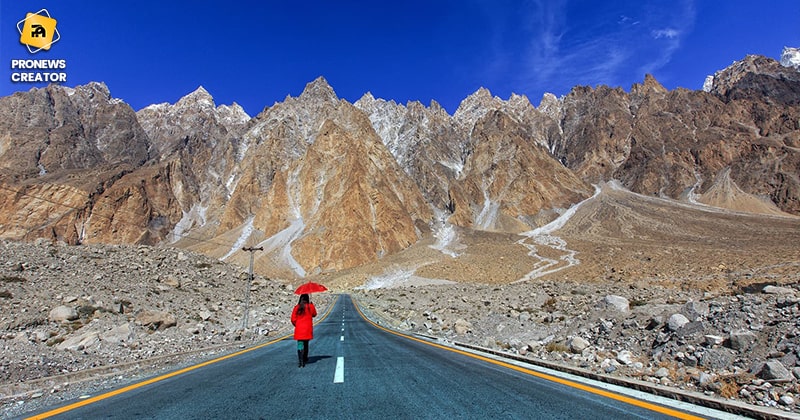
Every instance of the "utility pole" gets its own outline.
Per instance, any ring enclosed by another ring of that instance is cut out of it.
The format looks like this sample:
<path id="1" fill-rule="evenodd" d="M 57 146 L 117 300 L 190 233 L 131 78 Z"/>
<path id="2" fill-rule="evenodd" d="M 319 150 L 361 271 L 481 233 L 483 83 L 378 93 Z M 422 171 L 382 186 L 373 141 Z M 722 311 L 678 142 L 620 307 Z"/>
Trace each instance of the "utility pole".
<path id="1" fill-rule="evenodd" d="M 254 277 L 253 273 L 254 257 L 254 251 L 263 251 L 263 247 L 254 248 L 252 247 L 243 247 L 242 250 L 246 252 L 250 252 L 250 256 L 249 273 L 248 279 L 246 287 L 245 302 L 245 306 L 243 318 L 243 331 L 246 333 L 248 327 L 249 305 L 251 284 Z"/>

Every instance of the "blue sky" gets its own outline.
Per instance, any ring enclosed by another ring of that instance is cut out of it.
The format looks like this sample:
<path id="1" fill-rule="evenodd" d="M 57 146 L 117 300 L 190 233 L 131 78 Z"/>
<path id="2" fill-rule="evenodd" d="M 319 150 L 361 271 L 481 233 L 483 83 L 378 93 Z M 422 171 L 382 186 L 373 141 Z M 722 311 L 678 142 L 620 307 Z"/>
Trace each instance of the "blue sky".
<path id="1" fill-rule="evenodd" d="M 574 85 L 616 85 L 628 90 L 649 72 L 668 88 L 700 89 L 705 77 L 752 53 L 778 59 L 784 46 L 800 47 L 800 0 L 751 1 L 737 0 L 604 1 L 410 0 L 399 2 L 326 1 L 256 2 L 181 1 L 3 0 L 0 4 L 0 60 L 4 74 L 0 78 L 0 97 L 43 84 L 11 83 L 11 59 L 66 59 L 67 87 L 94 81 L 106 82 L 113 96 L 128 102 L 136 110 L 153 103 L 174 102 L 201 84 L 213 95 L 217 104 L 240 103 L 251 116 L 289 95 L 298 96 L 307 82 L 324 75 L 340 97 L 353 102 L 369 90 L 377 97 L 400 102 L 437 100 L 452 114 L 461 100 L 482 86 L 504 99 L 513 92 L 527 95 L 535 106 L 545 91 L 564 96 Z M 57 21 L 61 39 L 48 50 L 32 54 L 19 42 L 18 21 L 44 7 Z"/>

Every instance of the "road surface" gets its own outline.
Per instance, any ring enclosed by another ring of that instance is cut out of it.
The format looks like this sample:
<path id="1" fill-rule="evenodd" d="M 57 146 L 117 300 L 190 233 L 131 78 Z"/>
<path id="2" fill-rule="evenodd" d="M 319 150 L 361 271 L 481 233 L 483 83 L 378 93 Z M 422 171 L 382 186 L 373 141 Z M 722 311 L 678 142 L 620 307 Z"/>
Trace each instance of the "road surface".
<path id="1" fill-rule="evenodd" d="M 604 391 L 567 381 L 561 383 L 527 369 L 475 356 L 418 339 L 401 336 L 384 330 L 366 321 L 357 310 L 349 296 L 343 295 L 338 298 L 332 308 L 315 327 L 315 339 L 310 342 L 310 362 L 303 368 L 298 368 L 295 342 L 290 339 L 272 342 L 234 356 L 179 371 L 84 400 L 72 402 L 37 415 L 41 418 L 156 418 L 160 419 L 359 418 L 477 418 L 624 419 L 693 418 L 691 414 L 622 396 L 608 397 Z"/>

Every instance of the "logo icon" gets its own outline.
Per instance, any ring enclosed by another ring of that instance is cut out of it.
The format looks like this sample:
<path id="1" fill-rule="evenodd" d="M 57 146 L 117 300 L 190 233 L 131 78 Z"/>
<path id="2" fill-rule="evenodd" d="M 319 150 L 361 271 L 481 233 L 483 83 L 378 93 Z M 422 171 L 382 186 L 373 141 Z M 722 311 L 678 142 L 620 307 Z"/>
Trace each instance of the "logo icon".
<path id="1" fill-rule="evenodd" d="M 20 43 L 27 46 L 29 53 L 35 53 L 44 50 L 49 50 L 52 45 L 60 39 L 60 35 L 56 27 L 57 22 L 56 19 L 52 18 L 46 9 L 42 9 L 35 13 L 27 13 L 25 18 L 17 23 L 17 27 L 20 34 Z"/>

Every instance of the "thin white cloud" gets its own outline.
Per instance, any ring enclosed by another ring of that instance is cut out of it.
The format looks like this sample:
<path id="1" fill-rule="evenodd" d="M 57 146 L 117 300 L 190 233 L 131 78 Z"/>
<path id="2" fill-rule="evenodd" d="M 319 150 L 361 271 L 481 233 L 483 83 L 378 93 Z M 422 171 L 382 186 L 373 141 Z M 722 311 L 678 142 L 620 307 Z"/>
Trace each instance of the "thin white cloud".
<path id="1" fill-rule="evenodd" d="M 680 31 L 672 28 L 667 28 L 665 29 L 653 30 L 651 33 L 655 39 L 667 38 L 672 39 L 680 37 Z"/>
<path id="2" fill-rule="evenodd" d="M 570 11 L 578 9 L 567 0 L 552 1 L 536 0 L 520 5 L 519 14 L 509 17 L 508 25 L 525 25 L 528 41 L 519 51 L 503 51 L 503 57 L 513 57 L 513 68 L 517 69 L 514 85 L 527 91 L 549 91 L 564 92 L 576 85 L 594 85 L 627 86 L 643 77 L 645 73 L 654 73 L 668 63 L 692 28 L 695 18 L 694 0 L 685 0 L 659 7 L 632 1 L 618 7 L 626 10 L 614 10 L 614 6 L 598 7 L 597 17 L 592 20 L 594 10 L 582 10 L 583 16 L 569 16 Z"/>

